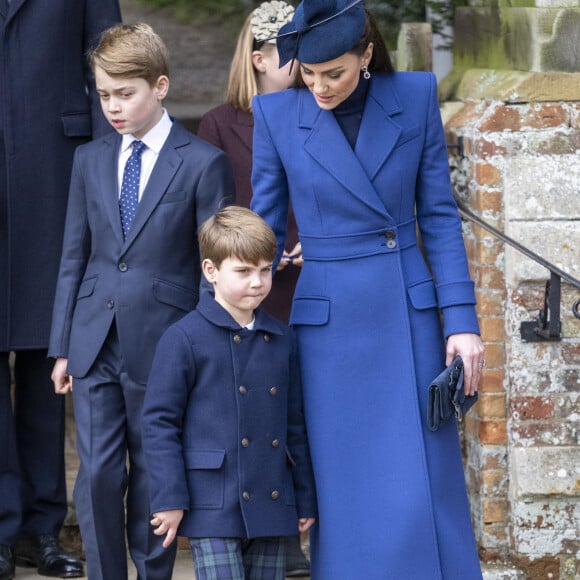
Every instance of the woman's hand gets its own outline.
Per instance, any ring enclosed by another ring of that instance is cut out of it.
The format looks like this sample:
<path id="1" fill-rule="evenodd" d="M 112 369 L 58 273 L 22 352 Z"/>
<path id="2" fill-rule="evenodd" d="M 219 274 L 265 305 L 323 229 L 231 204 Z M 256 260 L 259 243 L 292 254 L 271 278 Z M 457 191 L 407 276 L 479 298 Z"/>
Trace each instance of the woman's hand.
<path id="1" fill-rule="evenodd" d="M 456 355 L 460 355 L 463 361 L 464 369 L 464 390 L 466 395 L 473 395 L 477 392 L 482 370 L 485 365 L 484 350 L 484 346 L 479 335 L 470 333 L 453 334 L 448 337 L 446 352 L 447 352 L 446 363 L 448 365 L 452 362 Z"/>
<path id="2" fill-rule="evenodd" d="M 315 518 L 299 518 L 298 523 L 299 532 L 305 532 L 309 530 L 311 526 L 316 522 Z"/>
<path id="3" fill-rule="evenodd" d="M 280 271 L 287 267 L 290 263 L 291 264 L 300 268 L 303 264 L 303 259 L 301 247 L 301 243 L 299 241 L 290 252 L 284 251 L 281 258 L 276 271 Z"/>

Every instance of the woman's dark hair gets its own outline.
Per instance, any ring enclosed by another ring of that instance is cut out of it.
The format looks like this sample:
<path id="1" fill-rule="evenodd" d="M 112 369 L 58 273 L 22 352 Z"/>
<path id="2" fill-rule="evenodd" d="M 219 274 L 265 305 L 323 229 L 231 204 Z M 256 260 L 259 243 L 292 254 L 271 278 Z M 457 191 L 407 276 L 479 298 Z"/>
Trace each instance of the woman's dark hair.
<path id="1" fill-rule="evenodd" d="M 388 50 L 374 17 L 366 8 L 365 10 L 366 21 L 364 31 L 359 41 L 349 52 L 358 55 L 362 55 L 370 43 L 373 42 L 373 54 L 369 63 L 368 68 L 369 72 L 378 72 L 391 73 L 395 71 L 391 61 Z M 304 88 L 305 85 L 301 75 L 297 73 L 291 88 Z"/>

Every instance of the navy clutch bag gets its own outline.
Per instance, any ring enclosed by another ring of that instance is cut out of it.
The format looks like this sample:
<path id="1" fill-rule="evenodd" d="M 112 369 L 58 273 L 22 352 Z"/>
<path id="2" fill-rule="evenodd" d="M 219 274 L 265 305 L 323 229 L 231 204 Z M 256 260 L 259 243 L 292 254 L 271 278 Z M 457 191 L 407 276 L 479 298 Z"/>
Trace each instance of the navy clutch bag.
<path id="1" fill-rule="evenodd" d="M 447 368 L 439 375 L 434 379 L 429 388 L 428 411 L 427 416 L 428 426 L 431 431 L 435 431 L 444 423 L 448 421 L 454 414 L 459 422 L 461 421 L 470 408 L 477 402 L 478 396 L 477 391 L 474 395 L 466 396 L 463 387 L 463 381 L 464 375 L 463 362 L 460 356 L 457 356 Z"/>

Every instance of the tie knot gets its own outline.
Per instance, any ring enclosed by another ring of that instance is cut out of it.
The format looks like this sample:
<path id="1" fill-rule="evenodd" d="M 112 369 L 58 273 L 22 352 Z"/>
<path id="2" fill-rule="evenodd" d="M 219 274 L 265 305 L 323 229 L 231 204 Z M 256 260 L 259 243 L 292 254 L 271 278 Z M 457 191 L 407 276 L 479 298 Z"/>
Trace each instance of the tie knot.
<path id="1" fill-rule="evenodd" d="M 132 151 L 132 155 L 141 155 L 146 146 L 143 141 L 135 140 L 132 144 L 133 149 Z"/>

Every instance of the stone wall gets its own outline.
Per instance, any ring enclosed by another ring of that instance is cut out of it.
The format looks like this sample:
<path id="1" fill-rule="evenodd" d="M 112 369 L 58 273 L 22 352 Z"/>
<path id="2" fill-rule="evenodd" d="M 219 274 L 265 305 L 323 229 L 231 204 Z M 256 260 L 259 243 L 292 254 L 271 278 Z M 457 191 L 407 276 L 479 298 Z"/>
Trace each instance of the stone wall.
<path id="1" fill-rule="evenodd" d="M 577 580 L 580 576 L 580 450 L 579 444 L 580 390 L 580 320 L 572 315 L 572 306 L 580 297 L 580 289 L 562 282 L 562 340 L 551 342 L 524 342 L 520 335 L 520 323 L 535 319 L 544 302 L 544 284 L 551 277 L 548 271 L 509 247 L 478 226 L 465 223 L 466 242 L 478 294 L 478 306 L 487 362 L 481 386 L 480 401 L 465 424 L 466 473 L 480 552 L 483 562 L 508 561 L 517 568 L 511 578 Z M 580 280 L 580 73 L 536 73 L 481 69 L 464 71 L 454 93 L 455 101 L 443 103 L 442 110 L 450 144 L 463 139 L 463 154 L 452 157 L 454 180 L 468 205 L 482 219 Z"/>

